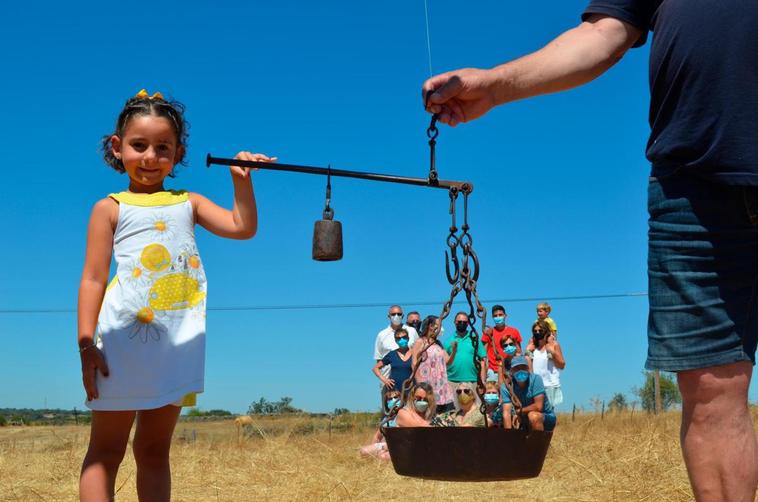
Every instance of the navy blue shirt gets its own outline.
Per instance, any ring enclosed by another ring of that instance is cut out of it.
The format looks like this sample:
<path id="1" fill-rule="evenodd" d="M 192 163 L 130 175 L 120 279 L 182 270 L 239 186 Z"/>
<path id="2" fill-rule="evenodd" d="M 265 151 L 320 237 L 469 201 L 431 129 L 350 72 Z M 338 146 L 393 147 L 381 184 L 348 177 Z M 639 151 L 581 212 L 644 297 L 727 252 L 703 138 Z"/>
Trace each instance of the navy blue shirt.
<path id="1" fill-rule="evenodd" d="M 649 30 L 653 32 L 649 69 L 651 100 L 649 118 L 651 129 L 646 154 L 653 165 L 653 176 L 663 176 L 679 169 L 723 183 L 739 185 L 758 185 L 758 0 L 592 0 L 582 16 L 583 21 L 593 14 L 609 15 L 642 29 L 645 33 L 635 46 L 644 44 Z"/>
<path id="2" fill-rule="evenodd" d="M 400 391 L 405 380 L 410 377 L 412 370 L 412 357 L 409 357 L 406 362 L 401 359 L 397 349 L 390 352 L 381 359 L 382 363 L 386 366 L 390 366 L 390 373 L 389 378 L 394 380 L 394 389 Z"/>

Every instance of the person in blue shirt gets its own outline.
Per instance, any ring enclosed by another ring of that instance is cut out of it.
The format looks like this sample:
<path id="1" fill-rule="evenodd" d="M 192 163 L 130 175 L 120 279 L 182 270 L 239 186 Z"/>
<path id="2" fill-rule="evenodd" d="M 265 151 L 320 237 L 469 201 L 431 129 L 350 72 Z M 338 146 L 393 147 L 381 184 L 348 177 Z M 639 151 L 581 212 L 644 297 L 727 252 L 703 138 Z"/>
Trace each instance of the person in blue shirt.
<path id="1" fill-rule="evenodd" d="M 375 365 L 372 370 L 375 375 L 379 378 L 384 385 L 385 391 L 394 389 L 400 391 L 406 379 L 410 378 L 412 371 L 412 353 L 409 349 L 409 337 L 408 330 L 401 328 L 395 331 L 394 335 L 398 348 L 389 352 L 380 360 Z M 389 376 L 385 376 L 380 370 L 386 366 L 390 366 L 390 371 Z"/>
<path id="2" fill-rule="evenodd" d="M 477 119 L 496 106 L 534 96 L 570 89 L 592 81 L 620 61 L 630 48 L 643 46 L 652 32 L 649 55 L 650 133 L 645 154 L 651 165 L 648 183 L 648 298 L 649 304 L 647 369 L 676 372 L 682 399 L 681 446 L 695 500 L 754 500 L 758 486 L 758 440 L 747 399 L 758 345 L 757 290 L 758 272 L 758 114 L 758 1 L 738 0 L 590 0 L 579 23 L 537 51 L 489 69 L 463 68 L 436 75 L 424 82 L 422 96 L 426 109 L 451 126 Z M 603 139 L 587 136 L 584 147 L 591 152 Z M 587 107 L 600 121 L 605 118 L 603 106 Z M 618 161 L 611 156 L 605 160 L 611 166 Z"/>
<path id="3" fill-rule="evenodd" d="M 545 389 L 541 377 L 530 372 L 528 362 L 524 356 L 517 356 L 512 361 L 510 371 L 513 391 L 520 402 L 522 407 L 518 416 L 519 420 L 528 420 L 529 425 L 532 430 L 539 430 L 552 431 L 556 424 L 556 417 L 552 405 L 546 396 Z M 503 427 L 509 429 L 514 427 L 514 409 L 511 394 L 507 387 L 504 383 L 501 387 L 501 398 L 503 413 Z"/>

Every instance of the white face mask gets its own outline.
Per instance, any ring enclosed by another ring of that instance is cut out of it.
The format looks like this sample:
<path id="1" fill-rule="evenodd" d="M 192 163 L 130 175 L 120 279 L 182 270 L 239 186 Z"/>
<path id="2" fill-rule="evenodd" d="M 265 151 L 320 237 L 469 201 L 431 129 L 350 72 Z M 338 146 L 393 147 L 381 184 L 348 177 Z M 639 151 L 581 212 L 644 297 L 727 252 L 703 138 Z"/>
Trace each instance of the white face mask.
<path id="1" fill-rule="evenodd" d="M 403 318 L 402 314 L 393 314 L 391 315 L 390 316 L 390 320 L 392 325 L 397 326 L 402 324 L 402 320 Z"/>

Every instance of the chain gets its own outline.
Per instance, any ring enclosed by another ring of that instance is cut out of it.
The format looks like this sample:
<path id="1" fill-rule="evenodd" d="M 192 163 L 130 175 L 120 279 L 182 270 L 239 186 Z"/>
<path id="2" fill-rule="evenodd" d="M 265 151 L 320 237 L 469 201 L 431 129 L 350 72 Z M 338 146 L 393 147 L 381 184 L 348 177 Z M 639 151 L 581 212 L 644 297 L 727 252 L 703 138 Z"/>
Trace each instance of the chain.
<path id="1" fill-rule="evenodd" d="M 427 136 L 429 139 L 428 143 L 430 148 L 430 167 L 428 180 L 430 185 L 438 185 L 438 174 L 436 168 L 436 139 L 439 133 L 439 131 L 436 126 L 439 115 L 435 113 L 432 116 L 430 124 L 426 132 Z M 434 91 L 429 90 L 426 95 L 425 101 L 427 105 L 430 97 Z"/>
<path id="2" fill-rule="evenodd" d="M 446 241 L 445 262 L 447 280 L 452 287 L 449 299 L 444 304 L 437 325 L 427 337 L 421 337 L 426 345 L 422 351 L 418 354 L 410 376 L 402 383 L 400 400 L 387 414 L 381 423 L 382 427 L 395 418 L 399 409 L 403 407 L 407 399 L 418 368 L 425 359 L 427 350 L 436 343 L 442 323 L 449 315 L 456 297 L 464 291 L 469 308 L 467 316 L 470 330 L 470 338 L 473 349 L 473 363 L 477 377 L 477 393 L 481 402 L 480 411 L 484 417 L 486 428 L 488 421 L 484 397 L 485 386 L 482 380 L 481 369 L 484 358 L 479 355 L 480 336 L 476 326 L 477 318 L 481 320 L 481 328 L 483 333 L 486 323 L 486 311 L 480 300 L 476 289 L 480 267 L 478 257 L 473 247 L 473 240 L 469 232 L 468 215 L 468 198 L 472 190 L 471 186 L 464 184 L 461 188 L 453 187 L 449 189 L 451 223 Z M 435 154 L 436 138 L 439 132 L 436 126 L 438 116 L 434 114 L 427 132 L 430 149 L 430 168 L 429 179 L 430 183 L 436 183 L 438 179 L 435 163 Z M 459 231 L 457 225 L 457 201 L 460 193 L 463 193 L 463 223 Z M 426 95 L 428 101 L 431 92 Z"/>

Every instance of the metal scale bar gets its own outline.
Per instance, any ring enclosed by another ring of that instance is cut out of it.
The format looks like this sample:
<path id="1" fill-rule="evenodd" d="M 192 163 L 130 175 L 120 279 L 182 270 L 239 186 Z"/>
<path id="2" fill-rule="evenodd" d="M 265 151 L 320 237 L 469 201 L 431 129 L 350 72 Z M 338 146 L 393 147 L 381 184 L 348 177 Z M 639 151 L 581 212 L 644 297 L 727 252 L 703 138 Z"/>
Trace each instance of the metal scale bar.
<path id="1" fill-rule="evenodd" d="M 334 177 L 343 177 L 385 182 L 446 189 L 457 189 L 458 191 L 472 193 L 474 184 L 466 181 L 434 180 L 427 178 L 421 178 L 372 173 L 335 169 L 288 164 L 251 161 L 214 157 L 208 153 L 206 160 L 206 166 L 217 165 L 237 166 L 255 168 L 267 170 L 293 172 L 318 175 L 330 175 Z"/>

